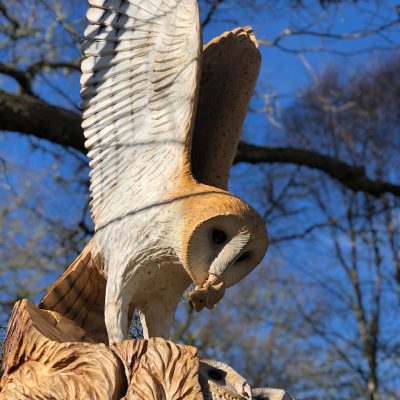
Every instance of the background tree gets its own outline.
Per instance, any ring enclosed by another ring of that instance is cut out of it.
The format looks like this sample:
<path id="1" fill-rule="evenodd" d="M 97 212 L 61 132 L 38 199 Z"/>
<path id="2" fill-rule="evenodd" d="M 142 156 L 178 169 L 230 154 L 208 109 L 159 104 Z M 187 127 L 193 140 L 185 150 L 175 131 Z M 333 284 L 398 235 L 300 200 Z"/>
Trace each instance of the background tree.
<path id="1" fill-rule="evenodd" d="M 265 264 L 239 286 L 229 291 L 224 300 L 213 312 L 195 315 L 186 303 L 181 305 L 174 334 L 177 340 L 197 345 L 204 356 L 222 359 L 240 371 L 255 385 L 285 386 L 304 399 L 396 399 L 400 390 L 400 357 L 398 331 L 400 323 L 399 185 L 400 105 L 398 6 L 394 1 L 261 1 L 205 0 L 200 2 L 205 40 L 237 25 L 253 24 L 260 40 L 264 61 L 259 83 L 232 174 L 231 189 L 256 206 L 267 222 L 272 244 Z M 0 0 L 0 130 L 1 202 L 0 206 L 1 236 L 0 288 L 1 324 L 5 326 L 11 306 L 17 298 L 26 297 L 37 300 L 50 282 L 70 263 L 90 237 L 92 229 L 88 208 L 88 171 L 80 125 L 79 92 L 79 65 L 86 2 L 74 0 Z"/>

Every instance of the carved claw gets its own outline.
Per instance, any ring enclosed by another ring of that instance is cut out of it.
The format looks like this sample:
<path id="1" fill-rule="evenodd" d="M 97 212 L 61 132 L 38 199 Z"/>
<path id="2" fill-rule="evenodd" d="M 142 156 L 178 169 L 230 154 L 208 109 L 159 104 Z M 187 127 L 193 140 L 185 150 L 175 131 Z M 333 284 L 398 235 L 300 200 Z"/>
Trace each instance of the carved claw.
<path id="1" fill-rule="evenodd" d="M 190 293 L 189 298 L 194 308 L 197 312 L 201 311 L 205 307 L 212 310 L 215 306 L 222 298 L 225 292 L 225 284 L 223 280 L 219 277 L 215 275 L 210 274 L 208 279 L 205 284 L 201 287 L 196 287 L 195 290 Z"/>

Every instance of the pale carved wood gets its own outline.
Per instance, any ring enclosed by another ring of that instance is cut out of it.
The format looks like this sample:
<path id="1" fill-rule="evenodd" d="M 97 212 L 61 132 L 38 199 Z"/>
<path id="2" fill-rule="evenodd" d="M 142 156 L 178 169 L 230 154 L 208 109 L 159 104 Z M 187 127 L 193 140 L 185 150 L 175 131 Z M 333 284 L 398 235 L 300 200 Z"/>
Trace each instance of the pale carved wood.
<path id="1" fill-rule="evenodd" d="M 199 98 L 193 136 L 192 157 L 192 169 L 194 177 L 200 182 L 227 190 L 229 173 L 234 159 L 251 98 L 253 94 L 261 65 L 261 56 L 255 35 L 251 27 L 243 27 L 239 27 L 225 33 L 213 39 L 204 46 Z"/>
<path id="2" fill-rule="evenodd" d="M 157 400 L 204 400 L 198 378 L 199 362 L 198 358 L 196 357 L 197 349 L 189 346 L 176 345 L 172 342 L 164 340 L 160 338 L 154 338 L 149 340 L 125 341 L 112 345 L 112 347 L 123 361 L 126 367 L 127 379 L 129 383 L 128 391 L 124 398 L 127 400 L 148 400 L 152 399 Z"/>
<path id="3" fill-rule="evenodd" d="M 149 340 L 133 340 L 123 341 L 109 347 L 101 343 L 97 343 L 91 336 L 72 321 L 54 311 L 42 310 L 25 299 L 15 304 L 8 328 L 8 335 L 4 347 L 3 374 L 0 380 L 0 400 L 115 400 L 119 399 L 132 400 L 295 400 L 283 390 L 265 388 L 252 390 L 245 379 L 233 369 L 225 364 L 214 360 L 198 360 L 196 348 L 189 346 L 179 345 L 161 338 L 153 338 Z"/>
<path id="4" fill-rule="evenodd" d="M 253 31 L 249 26 L 226 32 L 211 41 L 203 48 L 201 84 L 197 114 L 193 137 L 192 158 L 192 170 L 194 175 L 200 182 L 213 185 L 222 189 L 226 188 L 228 175 L 240 136 L 243 122 L 258 73 L 261 57 Z M 106 281 L 100 260 L 94 261 L 91 252 L 94 243 L 90 242 L 87 246 L 61 277 L 50 288 L 40 303 L 41 308 L 56 311 L 68 317 L 86 330 L 99 341 L 108 343 L 107 333 L 104 321 L 104 304 Z M 196 310 L 200 310 L 204 307 L 212 308 L 220 299 L 222 291 L 218 282 L 217 290 L 202 288 L 194 292 L 192 298 Z M 77 295 L 82 292 L 82 285 L 85 285 L 85 292 L 81 299 L 77 300 Z M 226 96 L 227 86 L 233 79 L 236 85 L 229 85 L 230 96 Z M 134 305 L 130 307 L 132 315 Z M 226 114 L 232 115 L 227 119 Z"/>
<path id="5" fill-rule="evenodd" d="M 41 310 L 26 300 L 22 300 L 15 305 L 8 327 L 8 335 L 4 346 L 3 375 L 0 384 L 0 400 L 22 400 L 26 399 L 55 400 L 74 400 L 78 399 L 109 400 L 117 400 L 121 398 L 126 384 L 123 366 L 121 362 L 113 352 L 103 344 L 98 344 L 90 335 L 68 319 L 55 312 Z"/>
<path id="6" fill-rule="evenodd" d="M 202 64 L 219 83 L 225 80 L 225 86 L 217 86 L 215 81 L 204 81 L 202 103 L 207 105 L 207 98 L 214 96 L 215 105 L 205 109 L 205 114 L 199 119 L 200 129 L 210 129 L 212 134 L 203 135 L 199 143 L 206 143 L 206 148 L 199 148 L 203 163 L 213 165 L 203 175 L 220 173 L 214 169 L 220 166 L 225 177 L 231 165 L 249 100 L 254 88 L 259 66 L 259 55 L 251 28 L 238 29 L 217 40 L 218 44 L 205 47 L 212 54 L 207 65 L 202 60 L 201 28 L 197 0 L 89 0 L 88 25 L 84 33 L 81 87 L 85 142 L 91 162 L 91 211 L 95 226 L 94 249 L 103 261 L 102 269 L 106 278 L 104 315 L 109 342 L 115 343 L 126 339 L 129 326 L 130 307 L 132 303 L 140 311 L 144 337 L 168 337 L 178 302 L 191 282 L 206 289 L 207 304 L 221 299 L 223 293 L 208 280 L 210 275 L 221 277 L 227 288 L 237 283 L 260 263 L 268 246 L 265 223 L 257 212 L 240 199 L 226 191 L 227 180 L 195 180 L 192 168 L 192 141 L 198 102 Z M 213 229 L 222 231 L 227 239 L 215 246 L 210 237 Z M 205 119 L 217 120 L 218 124 L 204 126 Z M 223 68 L 229 62 L 235 67 Z M 217 164 L 211 161 L 216 157 L 220 158 Z M 214 48 L 220 48 L 221 52 L 213 53 Z M 224 96 L 232 99 L 223 102 Z M 212 108 L 215 114 L 207 115 Z M 230 119 L 225 125 L 219 122 Z"/>
<path id="7" fill-rule="evenodd" d="M 15 304 L 8 328 L 8 334 L 4 348 L 3 376 L 0 381 L 0 400 L 38 399 L 43 400 L 115 400 L 123 398 L 127 400 L 204 400 L 198 378 L 199 361 L 196 355 L 197 351 L 194 347 L 178 345 L 160 338 L 148 340 L 134 340 L 124 341 L 111 347 L 98 343 L 82 329 L 68 319 L 55 312 L 42 310 L 25 299 Z"/>
<path id="8" fill-rule="evenodd" d="M 102 271 L 100 260 L 95 260 L 92 254 L 93 245 L 90 241 L 85 248 L 71 265 L 64 273 L 49 289 L 39 304 L 39 308 L 54 311 L 68 318 L 91 335 L 95 339 L 99 342 L 108 343 L 107 333 L 104 321 L 104 308 L 106 280 Z"/>
<path id="9" fill-rule="evenodd" d="M 199 370 L 199 379 L 204 397 L 204 400 L 249 400 L 252 398 L 250 386 L 245 379 L 237 372 L 235 370 L 224 363 L 214 360 L 201 360 Z"/>

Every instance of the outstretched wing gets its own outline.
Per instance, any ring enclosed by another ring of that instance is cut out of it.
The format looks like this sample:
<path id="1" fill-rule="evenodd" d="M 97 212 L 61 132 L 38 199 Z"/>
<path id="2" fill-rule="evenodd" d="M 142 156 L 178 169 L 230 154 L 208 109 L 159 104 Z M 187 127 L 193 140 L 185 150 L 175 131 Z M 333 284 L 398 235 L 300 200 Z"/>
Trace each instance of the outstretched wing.
<path id="1" fill-rule="evenodd" d="M 258 76 L 261 62 L 261 57 L 255 36 L 250 27 L 243 27 L 227 32 L 209 42 L 204 48 L 202 66 L 202 72 L 198 108 L 193 136 L 192 159 L 193 176 L 200 182 L 227 190 L 229 172 L 232 165 L 237 148 L 243 124 Z"/>
<path id="2" fill-rule="evenodd" d="M 180 170 L 189 158 L 191 129 L 193 122 L 199 76 L 199 57 L 201 53 L 201 42 L 197 2 L 193 0 L 89 0 L 90 8 L 87 14 L 89 25 L 85 31 L 84 59 L 82 65 L 83 126 L 92 169 L 91 174 L 92 215 L 97 229 L 115 217 L 117 207 L 119 213 L 129 212 L 131 205 L 142 201 L 133 194 L 165 191 L 165 184 L 173 176 L 179 176 Z"/>

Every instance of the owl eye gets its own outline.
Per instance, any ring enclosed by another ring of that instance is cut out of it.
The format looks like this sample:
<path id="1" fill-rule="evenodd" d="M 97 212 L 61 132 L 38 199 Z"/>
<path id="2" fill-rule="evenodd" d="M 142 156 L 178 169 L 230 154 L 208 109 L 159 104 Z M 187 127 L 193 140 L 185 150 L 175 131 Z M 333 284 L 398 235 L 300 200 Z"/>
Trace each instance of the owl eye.
<path id="1" fill-rule="evenodd" d="M 224 375 L 222 371 L 216 368 L 213 368 L 208 370 L 208 374 L 209 378 L 210 378 L 214 380 L 219 381 L 223 379 L 224 377 Z"/>
<path id="2" fill-rule="evenodd" d="M 215 244 L 222 244 L 226 243 L 227 239 L 226 233 L 217 229 L 214 229 L 212 233 L 212 239 Z"/>
<path id="3" fill-rule="evenodd" d="M 248 259 L 250 257 L 250 253 L 249 252 L 245 252 L 243 253 L 237 258 L 236 262 L 241 262 Z"/>

